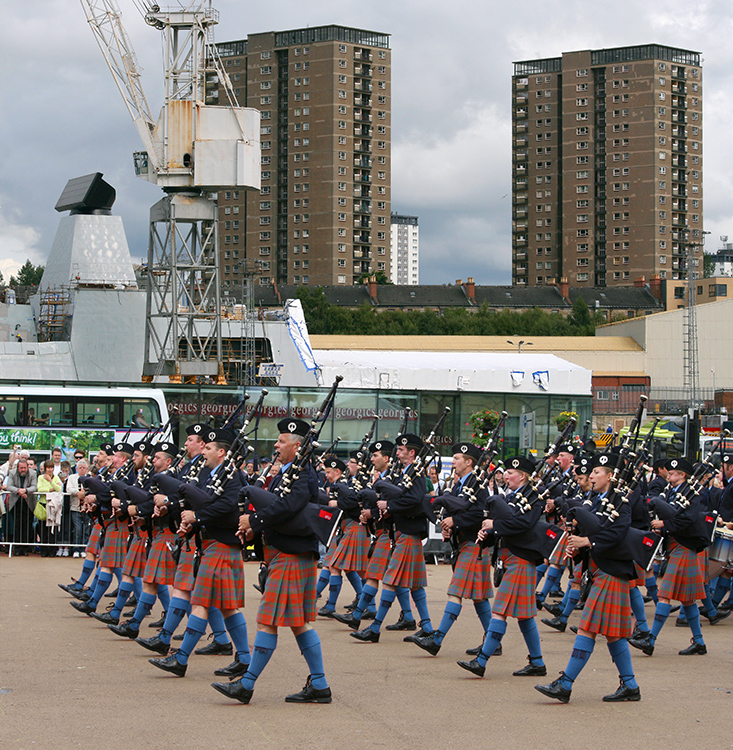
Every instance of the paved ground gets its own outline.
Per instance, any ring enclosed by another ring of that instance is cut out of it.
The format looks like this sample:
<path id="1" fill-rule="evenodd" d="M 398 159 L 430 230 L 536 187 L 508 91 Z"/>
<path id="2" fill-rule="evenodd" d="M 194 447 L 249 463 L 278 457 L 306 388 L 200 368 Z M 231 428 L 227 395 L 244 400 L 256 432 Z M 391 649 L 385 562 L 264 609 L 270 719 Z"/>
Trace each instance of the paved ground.
<path id="1" fill-rule="evenodd" d="M 475 679 L 455 665 L 465 648 L 479 644 L 480 626 L 470 604 L 450 633 L 438 657 L 432 658 L 394 633 L 383 634 L 381 644 L 359 644 L 349 637 L 345 627 L 329 619 L 316 624 L 324 644 L 327 675 L 334 693 L 334 703 L 322 706 L 284 704 L 282 697 L 301 688 L 308 672 L 290 632 L 281 631 L 279 648 L 258 683 L 251 706 L 227 701 L 210 688 L 214 669 L 227 663 L 226 657 L 194 657 L 183 680 L 163 674 L 146 662 L 150 654 L 134 643 L 114 636 L 103 625 L 74 611 L 57 585 L 81 571 L 78 559 L 4 558 L 0 560 L 0 747 L 14 750 L 83 748 L 300 748 L 466 748 L 483 745 L 512 748 L 633 748 L 733 746 L 728 720 L 733 704 L 733 617 L 714 627 L 703 626 L 710 654 L 704 657 L 679 657 L 676 652 L 688 644 L 689 632 L 667 623 L 653 658 L 634 652 L 634 663 L 643 698 L 636 704 L 603 704 L 599 698 L 617 688 L 617 676 L 602 638 L 568 705 L 550 702 L 531 688 L 536 678 L 513 678 L 510 672 L 525 664 L 526 650 L 515 623 L 510 623 L 502 656 L 491 660 L 484 680 Z M 573 637 L 540 626 L 550 681 L 567 662 Z M 435 621 L 441 615 L 451 568 L 429 566 L 428 600 Z M 246 617 L 254 624 L 258 595 L 250 586 L 257 568 L 249 564 Z M 346 583 L 341 603 L 350 601 L 350 589 Z"/>

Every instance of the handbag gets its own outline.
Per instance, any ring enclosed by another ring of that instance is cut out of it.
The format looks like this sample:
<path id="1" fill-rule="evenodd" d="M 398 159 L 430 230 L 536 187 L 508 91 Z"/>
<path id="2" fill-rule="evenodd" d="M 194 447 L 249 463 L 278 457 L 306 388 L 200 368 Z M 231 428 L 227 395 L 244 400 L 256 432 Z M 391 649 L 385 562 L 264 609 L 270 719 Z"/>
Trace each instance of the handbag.
<path id="1" fill-rule="evenodd" d="M 47 515 L 46 503 L 38 500 L 34 508 L 34 515 L 38 520 L 42 521 L 46 521 Z"/>

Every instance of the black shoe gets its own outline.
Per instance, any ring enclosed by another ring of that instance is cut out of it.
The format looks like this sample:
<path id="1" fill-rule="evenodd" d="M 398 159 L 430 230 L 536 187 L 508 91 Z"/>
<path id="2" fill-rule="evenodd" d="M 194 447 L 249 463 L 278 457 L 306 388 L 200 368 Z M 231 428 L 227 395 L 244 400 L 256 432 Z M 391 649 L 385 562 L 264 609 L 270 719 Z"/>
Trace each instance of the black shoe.
<path id="1" fill-rule="evenodd" d="M 441 644 L 436 643 L 434 639 L 434 634 L 423 637 L 416 635 L 407 636 L 404 640 L 415 644 L 433 656 L 436 656 L 440 650 Z"/>
<path id="2" fill-rule="evenodd" d="M 533 664 L 530 657 L 528 655 L 528 664 L 523 668 L 513 672 L 513 676 L 545 676 L 547 673 L 546 666 Z"/>
<path id="3" fill-rule="evenodd" d="M 148 623 L 148 627 L 155 629 L 159 629 L 163 627 L 165 623 L 166 615 L 167 614 L 164 610 L 161 617 L 159 620 Z"/>
<path id="4" fill-rule="evenodd" d="M 690 646 L 678 652 L 679 655 L 703 655 L 707 654 L 707 649 L 704 643 L 696 643 L 693 638 Z"/>
<path id="5" fill-rule="evenodd" d="M 642 637 L 629 639 L 629 644 L 634 647 L 641 650 L 645 655 L 652 656 L 654 652 L 655 647 L 651 637 L 651 632 Z"/>
<path id="6" fill-rule="evenodd" d="M 643 638 L 647 637 L 650 633 L 649 629 L 646 631 L 642 631 L 637 625 L 634 630 L 631 637 L 634 638 Z"/>
<path id="7" fill-rule="evenodd" d="M 135 616 L 135 609 L 131 609 L 126 612 L 122 612 L 122 617 L 123 617 L 128 620 Z"/>
<path id="8" fill-rule="evenodd" d="M 119 616 L 116 617 L 109 612 L 107 612 L 100 614 L 96 612 L 91 612 L 90 615 L 95 619 L 107 625 L 118 625 L 120 620 Z"/>
<path id="9" fill-rule="evenodd" d="M 376 617 L 376 611 L 371 611 L 367 610 L 362 613 L 361 620 L 374 620 Z"/>
<path id="10" fill-rule="evenodd" d="M 670 614 L 678 612 L 681 608 L 681 605 L 676 605 L 671 607 Z"/>
<path id="11" fill-rule="evenodd" d="M 211 683 L 212 687 L 219 692 L 229 698 L 235 699 L 244 704 L 248 704 L 253 694 L 253 690 L 243 687 L 241 679 L 227 683 Z"/>
<path id="12" fill-rule="evenodd" d="M 712 617 L 707 617 L 711 625 L 715 625 L 722 620 L 725 619 L 731 615 L 731 611 L 729 610 L 727 611 L 718 609 L 716 615 Z"/>
<path id="13" fill-rule="evenodd" d="M 133 594 L 128 598 L 127 605 L 127 606 L 132 607 L 136 607 L 138 602 L 135 594 Z"/>
<path id="14" fill-rule="evenodd" d="M 475 648 L 466 650 L 466 655 L 476 656 L 480 653 L 483 645 L 483 642 L 480 646 Z M 493 653 L 491 657 L 503 656 L 502 644 L 500 643 Z"/>
<path id="15" fill-rule="evenodd" d="M 95 612 L 96 608 L 91 606 L 87 601 L 71 601 L 70 604 L 73 608 L 82 613 L 89 615 L 93 612 Z"/>
<path id="16" fill-rule="evenodd" d="M 733 602 L 730 598 L 725 601 L 717 606 L 718 611 L 729 611 L 733 610 Z"/>
<path id="17" fill-rule="evenodd" d="M 328 618 L 333 618 L 335 610 L 330 608 L 326 605 L 325 605 L 319 609 L 317 615 Z"/>
<path id="18" fill-rule="evenodd" d="M 634 688 L 627 687 L 622 680 L 619 687 L 613 694 L 605 695 L 602 700 L 605 702 L 618 702 L 629 701 L 631 702 L 640 701 L 640 690 L 638 687 Z"/>
<path id="19" fill-rule="evenodd" d="M 562 615 L 563 609 L 560 605 L 556 604 L 550 604 L 545 602 L 543 605 L 544 609 L 551 614 L 556 618 Z"/>
<path id="20" fill-rule="evenodd" d="M 225 643 L 220 643 L 214 640 L 209 644 L 201 648 L 195 650 L 195 655 L 233 655 L 233 647 L 231 642 Z"/>
<path id="21" fill-rule="evenodd" d="M 560 587 L 549 592 L 548 596 L 552 598 L 557 598 L 561 599 L 564 597 L 565 593 Z"/>
<path id="22" fill-rule="evenodd" d="M 346 614 L 334 613 L 333 618 L 334 619 L 348 626 L 354 630 L 360 630 L 360 620 L 355 618 L 352 613 Z"/>
<path id="23" fill-rule="evenodd" d="M 318 703 L 322 704 L 331 703 L 332 699 L 331 691 L 329 687 L 322 689 L 317 689 L 312 686 L 310 674 L 303 689 L 298 693 L 286 696 L 285 702 L 300 703 Z"/>
<path id="24" fill-rule="evenodd" d="M 645 595 L 647 596 L 643 596 L 643 600 L 644 604 L 646 604 L 654 601 L 654 598 L 650 595 Z"/>
<path id="25" fill-rule="evenodd" d="M 350 636 L 358 640 L 363 642 L 367 642 L 378 643 L 380 638 L 380 633 L 374 631 L 369 627 L 358 631 L 350 632 Z"/>
<path id="26" fill-rule="evenodd" d="M 402 612 L 400 614 L 398 621 L 392 624 L 385 627 L 385 629 L 391 631 L 395 631 L 408 630 L 413 631 L 417 629 L 417 625 L 415 619 L 405 619 Z"/>
<path id="27" fill-rule="evenodd" d="M 458 661 L 457 664 L 464 669 L 470 672 L 478 677 L 483 677 L 485 673 L 485 667 L 480 665 L 477 659 L 474 659 L 470 661 Z"/>
<path id="28" fill-rule="evenodd" d="M 357 608 L 359 601 L 359 597 L 355 597 L 353 601 L 349 604 L 344 607 L 348 611 L 352 611 Z"/>
<path id="29" fill-rule="evenodd" d="M 78 600 L 83 602 L 87 602 L 91 598 L 91 594 L 89 593 L 89 589 L 82 589 L 80 590 L 69 590 L 68 594 L 69 593 Z"/>
<path id="30" fill-rule="evenodd" d="M 585 603 L 586 602 L 580 602 L 574 607 L 574 611 L 581 611 L 584 609 Z"/>
<path id="31" fill-rule="evenodd" d="M 139 637 L 135 639 L 135 642 L 149 650 L 160 654 L 164 656 L 168 654 L 170 646 L 161 640 L 158 634 L 150 638 L 145 638 Z"/>
<path id="32" fill-rule="evenodd" d="M 537 594 L 535 597 L 536 607 L 538 611 L 542 609 L 544 603 L 544 599 L 541 599 Z"/>
<path id="33" fill-rule="evenodd" d="M 227 677 L 231 679 L 242 676 L 248 669 L 249 665 L 236 660 L 224 668 L 220 668 L 214 671 L 215 676 L 223 677 Z"/>
<path id="34" fill-rule="evenodd" d="M 170 655 L 164 658 L 150 658 L 148 662 L 162 670 L 173 674 L 179 677 L 185 676 L 187 668 L 187 665 L 179 662 L 175 655 Z"/>
<path id="35" fill-rule="evenodd" d="M 184 637 L 184 633 L 179 633 L 181 634 L 173 635 L 171 640 L 176 641 L 182 641 Z"/>
<path id="36" fill-rule="evenodd" d="M 108 625 L 107 627 L 114 633 L 119 636 L 135 639 L 139 636 L 139 631 L 132 628 L 128 622 L 124 622 L 118 625 Z"/>
<path id="37" fill-rule="evenodd" d="M 83 589 L 75 584 L 68 585 L 66 584 L 58 584 L 59 588 L 72 595 L 75 595 L 75 592 L 81 592 Z"/>
<path id="38" fill-rule="evenodd" d="M 109 598 L 115 598 L 118 596 L 119 592 L 119 587 L 114 590 L 115 591 L 109 592 L 104 593 L 104 597 Z"/>
<path id="39" fill-rule="evenodd" d="M 686 628 L 688 627 L 688 623 L 687 619 L 678 617 L 675 621 L 675 627 L 679 627 Z"/>
<path id="40" fill-rule="evenodd" d="M 560 632 L 565 632 L 567 625 L 566 621 L 561 620 L 558 616 L 551 619 L 545 618 L 540 619 L 542 623 Z"/>
<path id="41" fill-rule="evenodd" d="M 534 687 L 545 696 L 556 699 L 563 703 L 568 703 L 572 692 L 562 686 L 559 678 L 547 685 L 535 685 Z"/>
<path id="42" fill-rule="evenodd" d="M 435 631 L 433 630 L 428 631 L 423 628 L 423 623 L 427 621 L 420 621 L 419 625 L 420 627 L 414 635 L 423 638 L 431 635 Z M 409 635 L 403 638 L 403 642 L 408 642 Z"/>
<path id="43" fill-rule="evenodd" d="M 574 625 L 572 626 L 570 626 L 570 630 L 575 634 L 579 633 L 578 632 L 578 627 Z"/>

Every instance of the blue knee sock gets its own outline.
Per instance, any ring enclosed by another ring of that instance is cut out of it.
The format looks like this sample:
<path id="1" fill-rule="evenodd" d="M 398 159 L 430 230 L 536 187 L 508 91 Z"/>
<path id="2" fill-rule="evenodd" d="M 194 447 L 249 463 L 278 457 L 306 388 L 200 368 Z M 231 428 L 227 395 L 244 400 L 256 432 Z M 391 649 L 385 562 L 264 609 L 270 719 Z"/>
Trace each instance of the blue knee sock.
<path id="1" fill-rule="evenodd" d="M 330 575 L 329 568 L 325 567 L 321 569 L 317 582 L 316 589 L 317 595 L 319 598 L 325 588 L 329 583 Z"/>
<path id="2" fill-rule="evenodd" d="M 438 630 L 433 631 L 433 639 L 437 644 L 441 644 L 445 636 L 457 619 L 462 609 L 462 604 L 460 603 L 449 601 L 446 605 Z"/>
<path id="3" fill-rule="evenodd" d="M 239 611 L 224 620 L 224 624 L 228 632 L 235 649 L 235 659 L 244 664 L 249 664 L 250 658 L 246 621 L 242 613 Z"/>
<path id="4" fill-rule="evenodd" d="M 717 615 L 717 610 L 714 604 L 710 595 L 710 587 L 708 583 L 705 583 L 704 586 L 705 592 L 705 596 L 702 600 L 703 609 L 708 617 L 713 617 Z"/>
<path id="5" fill-rule="evenodd" d="M 92 560 L 85 559 L 82 567 L 82 571 L 81 575 L 77 580 L 73 586 L 75 588 L 81 589 L 89 578 L 92 572 L 94 571 L 96 563 Z"/>
<path id="6" fill-rule="evenodd" d="M 637 688 L 638 684 L 635 679 L 630 651 L 627 639 L 621 639 L 607 643 L 609 652 L 618 670 L 620 678 L 624 685 L 630 688 Z"/>
<path id="7" fill-rule="evenodd" d="M 349 582 L 353 588 L 357 597 L 361 595 L 363 587 L 362 579 L 355 570 L 346 572 L 346 577 Z"/>
<path id="8" fill-rule="evenodd" d="M 355 618 L 360 620 L 364 611 L 374 606 L 374 600 L 379 589 L 371 585 L 364 585 L 357 607 L 353 610 L 352 614 Z"/>
<path id="9" fill-rule="evenodd" d="M 561 600 L 559 606 L 563 611 L 569 599 L 570 593 L 572 590 L 571 586 L 568 583 L 568 585 L 562 599 Z"/>
<path id="10" fill-rule="evenodd" d="M 692 632 L 694 642 L 700 644 L 704 644 L 700 624 L 700 617 L 698 609 L 695 603 L 686 605 L 682 608 L 685 612 L 688 624 Z"/>
<path id="11" fill-rule="evenodd" d="M 717 580 L 717 581 L 712 598 L 713 602 L 716 607 L 722 602 L 726 595 L 731 589 L 731 579 L 721 576 Z"/>
<path id="12" fill-rule="evenodd" d="M 258 631 L 253 644 L 251 660 L 248 670 L 241 679 L 242 685 L 246 688 L 252 690 L 257 679 L 266 666 L 277 646 L 278 635 Z"/>
<path id="13" fill-rule="evenodd" d="M 414 620 L 414 616 L 412 612 L 409 589 L 405 587 L 396 587 L 396 596 L 399 602 L 403 619 L 408 620 Z"/>
<path id="14" fill-rule="evenodd" d="M 630 589 L 630 595 L 631 607 L 639 629 L 644 632 L 649 632 L 649 627 L 646 618 L 643 597 L 638 587 L 636 586 Z"/>
<path id="15" fill-rule="evenodd" d="M 378 610 L 374 620 L 370 627 L 375 632 L 380 633 L 381 625 L 395 599 L 395 591 L 391 590 L 383 589 Z"/>
<path id="16" fill-rule="evenodd" d="M 95 589 L 99 579 L 100 571 L 101 573 L 99 566 L 97 566 L 94 576 L 91 583 L 89 587 L 89 590 L 93 593 Z"/>
<path id="17" fill-rule="evenodd" d="M 492 618 L 487 631 L 483 645 L 476 659 L 481 666 L 485 666 L 487 661 L 499 646 L 506 632 L 507 626 L 506 622 L 495 618 Z"/>
<path id="18" fill-rule="evenodd" d="M 474 606 L 475 610 L 481 622 L 484 633 L 488 630 L 489 625 L 491 621 L 491 606 L 489 600 L 474 600 Z"/>
<path id="19" fill-rule="evenodd" d="M 132 628 L 138 630 L 142 621 L 150 612 L 156 600 L 156 595 L 143 592 L 139 598 L 134 614 L 131 620 L 128 621 L 128 625 Z"/>
<path id="20" fill-rule="evenodd" d="M 135 596 L 138 601 L 143 591 L 143 583 L 141 577 L 137 577 L 133 579 L 133 591 Z"/>
<path id="21" fill-rule="evenodd" d="M 536 586 L 539 584 L 546 572 L 549 566 L 543 563 L 543 564 L 537 566 L 536 571 Z"/>
<path id="22" fill-rule="evenodd" d="M 117 567 L 113 569 L 113 573 L 114 575 L 117 580 L 118 584 L 121 582 L 122 576 L 122 569 L 121 567 Z"/>
<path id="23" fill-rule="evenodd" d="M 190 602 L 178 597 L 173 597 L 170 602 L 163 627 L 159 634 L 160 640 L 170 645 L 171 637 L 186 614 L 190 613 L 191 607 Z"/>
<path id="24" fill-rule="evenodd" d="M 656 576 L 652 574 L 645 581 L 645 587 L 646 587 L 648 596 L 652 597 L 652 598 L 656 606 L 658 602 L 658 589 Z"/>
<path id="25" fill-rule="evenodd" d="M 192 653 L 201 637 L 205 634 L 207 620 L 190 614 L 188 620 L 183 640 L 180 647 L 176 653 L 176 659 L 182 664 L 187 664 L 189 656 Z"/>
<path id="26" fill-rule="evenodd" d="M 526 618 L 518 621 L 519 627 L 521 631 L 528 649 L 530 662 L 534 665 L 540 666 L 544 665 L 541 649 L 539 632 L 534 618 Z"/>
<path id="27" fill-rule="evenodd" d="M 114 606 L 110 613 L 114 617 L 119 618 L 133 589 L 133 584 L 130 582 L 122 581 L 119 586 L 118 596 L 115 601 Z"/>
<path id="28" fill-rule="evenodd" d="M 575 680 L 585 666 L 593 651 L 595 643 L 594 639 L 585 636 L 577 635 L 574 644 L 570 659 L 563 674 L 560 679 L 560 685 L 566 689 L 571 690 Z"/>
<path id="29" fill-rule="evenodd" d="M 411 591 L 412 598 L 420 617 L 420 626 L 427 632 L 432 632 L 433 628 L 430 619 L 430 617 L 427 605 L 427 598 L 425 590 L 423 587 Z"/>
<path id="30" fill-rule="evenodd" d="M 559 619 L 566 623 L 571 613 L 572 613 L 580 598 L 580 590 L 568 587 L 568 591 L 565 596 L 567 600 L 565 604 L 562 612 L 559 616 Z"/>
<path id="31" fill-rule="evenodd" d="M 208 614 L 208 622 L 214 636 L 214 640 L 221 644 L 229 643 L 229 639 L 226 630 L 223 617 L 220 610 L 215 607 L 210 607 Z"/>
<path id="32" fill-rule="evenodd" d="M 652 642 L 654 642 L 670 614 L 671 610 L 671 604 L 659 602 L 656 607 L 654 619 L 651 630 L 652 638 Z"/>
<path id="33" fill-rule="evenodd" d="M 170 593 L 168 585 L 158 585 L 157 597 L 160 602 L 164 612 L 167 612 L 170 605 Z"/>
<path id="34" fill-rule="evenodd" d="M 312 686 L 316 689 L 325 689 L 329 687 L 325 677 L 320 639 L 316 630 L 310 629 L 296 636 L 296 641 L 309 667 Z"/>
<path id="35" fill-rule="evenodd" d="M 98 581 L 93 593 L 88 602 L 89 606 L 95 610 L 104 594 L 108 589 L 113 579 L 112 573 L 100 572 L 98 577 Z"/>
<path id="36" fill-rule="evenodd" d="M 334 610 L 342 585 L 342 575 L 330 575 L 329 590 L 329 597 L 326 606 L 329 610 Z"/>
<path id="37" fill-rule="evenodd" d="M 563 574 L 563 570 L 551 565 L 547 571 L 541 591 L 536 595 L 538 600 L 544 602 L 549 592 L 556 589 Z"/>

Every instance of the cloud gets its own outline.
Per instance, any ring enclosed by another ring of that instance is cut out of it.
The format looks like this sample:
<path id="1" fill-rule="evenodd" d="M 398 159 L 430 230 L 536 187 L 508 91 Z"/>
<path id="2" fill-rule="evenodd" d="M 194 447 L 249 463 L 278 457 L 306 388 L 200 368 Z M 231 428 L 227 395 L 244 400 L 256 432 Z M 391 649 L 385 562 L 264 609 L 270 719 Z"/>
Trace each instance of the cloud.
<path id="1" fill-rule="evenodd" d="M 45 255 L 39 248 L 40 233 L 33 227 L 20 223 L 13 216 L 9 216 L 4 208 L 4 202 L 0 197 L 0 267 L 5 283 L 9 280 L 11 275 L 15 275 L 21 266 L 29 259 L 35 265 L 45 263 Z"/>

